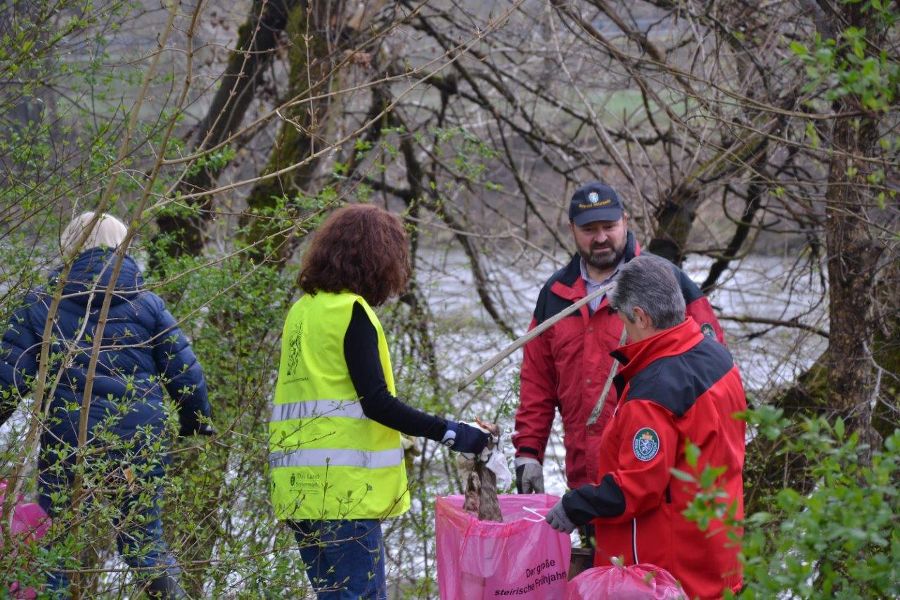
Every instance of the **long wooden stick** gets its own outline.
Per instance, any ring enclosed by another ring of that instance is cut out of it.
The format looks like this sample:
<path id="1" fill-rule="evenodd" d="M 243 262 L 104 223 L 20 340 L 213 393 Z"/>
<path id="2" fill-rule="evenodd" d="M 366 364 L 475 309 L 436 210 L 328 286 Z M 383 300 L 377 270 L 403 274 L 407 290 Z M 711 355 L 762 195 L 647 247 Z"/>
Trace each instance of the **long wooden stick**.
<path id="1" fill-rule="evenodd" d="M 480 366 L 458 385 L 458 391 L 462 390 L 513 352 L 560 321 L 591 301 L 603 295 L 612 288 L 613 284 L 607 284 L 599 288 L 543 322 L 513 342 L 501 351 L 489 359 Z"/>

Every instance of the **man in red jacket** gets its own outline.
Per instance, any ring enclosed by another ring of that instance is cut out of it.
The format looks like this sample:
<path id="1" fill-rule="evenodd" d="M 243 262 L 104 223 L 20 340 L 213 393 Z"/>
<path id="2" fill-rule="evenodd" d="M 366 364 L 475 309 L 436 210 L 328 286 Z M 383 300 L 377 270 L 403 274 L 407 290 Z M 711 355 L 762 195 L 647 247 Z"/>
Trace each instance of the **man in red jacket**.
<path id="1" fill-rule="evenodd" d="M 621 557 L 625 564 L 650 563 L 668 570 L 680 582 L 689 598 L 720 598 L 726 589 L 738 592 L 743 578 L 738 558 L 740 529 L 728 524 L 733 519 L 743 519 L 743 493 L 742 472 L 745 450 L 745 423 L 735 415 L 746 410 L 745 396 L 738 370 L 725 347 L 703 335 L 700 325 L 685 316 L 684 302 L 669 262 L 646 254 L 621 267 L 609 300 L 627 332 L 628 343 L 612 353 L 622 366 L 615 383 L 622 399 L 603 436 L 599 450 L 598 484 L 584 485 L 565 494 L 546 516 L 547 522 L 558 531 L 571 532 L 575 527 L 593 521 L 596 539 L 594 566 L 610 565 L 612 557 Z M 702 529 L 683 514 L 700 489 L 692 480 L 673 477 L 673 469 L 697 477 L 708 467 L 722 470 L 713 485 L 724 493 L 717 501 L 721 516 Z M 690 447 L 698 449 L 698 453 L 685 451 Z"/>
<path id="2" fill-rule="evenodd" d="M 595 481 L 600 436 L 618 404 L 618 395 L 612 383 L 616 362 L 608 354 L 624 342 L 622 322 L 610 311 L 606 297 L 599 297 L 588 306 L 562 320 L 526 345 L 521 372 L 520 404 L 515 417 L 516 480 L 519 493 L 543 492 L 542 463 L 547 442 L 557 408 L 562 418 L 567 482 L 570 489 Z M 577 250 L 569 264 L 551 276 L 540 292 L 530 328 L 534 327 L 610 281 L 620 267 L 640 254 L 640 248 L 628 226 L 628 218 L 615 189 L 594 181 L 578 189 L 571 199 L 569 210 L 570 226 Z M 690 316 L 697 322 L 703 333 L 724 343 L 722 331 L 706 298 L 684 272 L 671 265 Z"/>

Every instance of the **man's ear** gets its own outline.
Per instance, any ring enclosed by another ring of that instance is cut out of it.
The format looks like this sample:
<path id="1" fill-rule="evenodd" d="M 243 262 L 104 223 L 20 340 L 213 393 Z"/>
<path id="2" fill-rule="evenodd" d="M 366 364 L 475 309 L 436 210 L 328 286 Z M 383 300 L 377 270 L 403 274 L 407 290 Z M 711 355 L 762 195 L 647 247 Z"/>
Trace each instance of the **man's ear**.
<path id="1" fill-rule="evenodd" d="M 653 325 L 652 320 L 646 312 L 640 307 L 634 307 L 634 313 L 636 324 L 645 329 L 650 329 Z"/>

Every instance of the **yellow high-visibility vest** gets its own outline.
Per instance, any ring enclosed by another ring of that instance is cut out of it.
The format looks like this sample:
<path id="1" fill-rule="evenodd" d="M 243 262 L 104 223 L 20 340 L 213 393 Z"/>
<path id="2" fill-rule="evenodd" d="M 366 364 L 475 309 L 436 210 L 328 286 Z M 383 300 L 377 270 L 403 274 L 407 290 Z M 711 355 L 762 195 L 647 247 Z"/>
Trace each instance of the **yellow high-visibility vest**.
<path id="1" fill-rule="evenodd" d="M 358 302 L 365 310 L 376 329 L 380 359 L 389 393 L 396 394 L 387 344 L 380 322 L 366 301 L 356 294 L 319 292 L 302 296 L 289 311 L 284 327 L 279 372 L 269 430 L 269 462 L 274 512 L 279 520 L 297 520 L 378 519 L 401 514 L 409 510 L 410 502 L 400 433 L 365 417 L 350 377 L 344 355 L 344 337 L 350 322 L 354 304 Z"/>

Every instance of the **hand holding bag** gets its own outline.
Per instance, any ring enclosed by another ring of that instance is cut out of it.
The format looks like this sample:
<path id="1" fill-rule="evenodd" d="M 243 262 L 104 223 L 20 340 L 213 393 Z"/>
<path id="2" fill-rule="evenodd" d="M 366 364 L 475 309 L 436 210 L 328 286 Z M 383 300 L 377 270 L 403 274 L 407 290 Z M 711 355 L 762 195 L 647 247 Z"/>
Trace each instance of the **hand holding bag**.
<path id="1" fill-rule="evenodd" d="M 571 547 L 569 536 L 556 531 L 544 522 L 543 516 L 558 501 L 558 497 L 544 494 L 498 495 L 503 522 L 481 521 L 463 509 L 464 497 L 460 495 L 436 498 L 436 533 L 438 581 L 441 600 L 471 600 L 508 597 L 536 600 L 565 599 Z"/>

